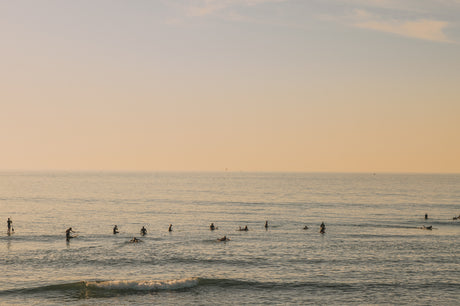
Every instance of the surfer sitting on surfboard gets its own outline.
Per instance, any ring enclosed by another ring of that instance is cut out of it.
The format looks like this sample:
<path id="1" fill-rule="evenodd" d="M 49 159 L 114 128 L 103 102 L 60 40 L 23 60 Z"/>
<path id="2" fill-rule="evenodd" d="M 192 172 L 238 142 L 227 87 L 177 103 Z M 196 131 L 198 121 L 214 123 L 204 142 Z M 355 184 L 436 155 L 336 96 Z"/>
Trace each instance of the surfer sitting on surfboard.
<path id="1" fill-rule="evenodd" d="M 118 234 L 119 232 L 117 225 L 115 225 L 113 229 L 113 234 Z"/>
<path id="2" fill-rule="evenodd" d="M 145 227 L 143 226 L 140 231 L 141 235 L 143 236 L 147 234 L 147 231 Z"/>

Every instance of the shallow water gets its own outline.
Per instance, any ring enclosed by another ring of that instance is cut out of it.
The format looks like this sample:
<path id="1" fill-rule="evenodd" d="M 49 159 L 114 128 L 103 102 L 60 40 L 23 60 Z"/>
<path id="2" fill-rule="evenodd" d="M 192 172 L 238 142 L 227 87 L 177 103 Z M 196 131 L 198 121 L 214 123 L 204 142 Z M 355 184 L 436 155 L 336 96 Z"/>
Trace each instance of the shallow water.
<path id="1" fill-rule="evenodd" d="M 0 173 L 0 215 L 5 222 L 0 239 L 0 300 L 1 304 L 63 304 L 72 305 L 135 304 L 319 304 L 458 304 L 460 297 L 460 260 L 459 255 L 460 220 L 451 220 L 460 214 L 460 175 L 244 173 Z M 139 229 L 145 225 L 149 233 L 137 244 L 128 243 L 133 236 L 139 237 Z M 66 243 L 64 231 L 71 226 L 79 236 Z M 6 232 L 6 220 L 12 217 L 15 233 L 9 236 Z M 326 223 L 326 234 L 319 234 L 319 223 Z M 118 224 L 120 234 L 112 235 L 113 224 Z M 225 235 L 231 239 L 228 243 L 216 240 Z M 433 225 L 433 231 L 419 229 L 424 225 Z M 219 228 L 214 231 L 209 231 L 211 221 Z M 172 233 L 167 230 L 170 222 L 174 225 Z M 249 232 L 237 231 L 246 225 Z M 265 219 L 269 222 L 269 229 L 264 228 Z M 423 219 L 426 212 L 430 219 Z"/>

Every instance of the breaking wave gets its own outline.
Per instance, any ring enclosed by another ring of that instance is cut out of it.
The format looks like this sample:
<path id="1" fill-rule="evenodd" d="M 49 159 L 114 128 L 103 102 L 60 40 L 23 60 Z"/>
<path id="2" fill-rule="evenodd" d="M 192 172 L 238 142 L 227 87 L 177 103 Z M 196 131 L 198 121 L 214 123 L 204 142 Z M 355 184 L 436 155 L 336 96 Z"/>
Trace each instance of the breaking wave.
<path id="1" fill-rule="evenodd" d="M 48 297 L 66 296 L 68 298 L 77 300 L 82 299 L 107 297 L 143 293 L 149 294 L 151 292 L 174 291 L 178 292 L 199 287 L 209 287 L 222 288 L 226 290 L 232 288 L 237 290 L 242 289 L 246 290 L 250 288 L 257 290 L 307 290 L 313 293 L 327 290 L 337 292 L 349 292 L 365 290 L 376 291 L 394 288 L 407 287 L 408 290 L 422 290 L 426 288 L 439 287 L 439 289 L 456 291 L 460 290 L 460 283 L 437 283 L 405 284 L 371 283 L 367 284 L 335 283 L 301 282 L 294 282 L 290 283 L 280 282 L 268 282 L 248 281 L 232 279 L 214 279 L 194 277 L 169 280 L 140 280 L 142 281 L 122 280 L 82 281 L 69 283 L 48 285 L 39 287 L 5 290 L 0 291 L 0 297 L 11 295 L 25 295 L 29 294 L 36 295 L 44 295 Z"/>
<path id="2" fill-rule="evenodd" d="M 169 290 L 177 290 L 189 288 L 197 286 L 199 282 L 199 278 L 184 278 L 186 279 L 170 280 L 157 280 L 135 281 L 122 280 L 118 281 L 95 281 L 85 282 L 86 287 L 93 288 L 97 288 L 111 290 L 142 290 L 146 291 Z"/>

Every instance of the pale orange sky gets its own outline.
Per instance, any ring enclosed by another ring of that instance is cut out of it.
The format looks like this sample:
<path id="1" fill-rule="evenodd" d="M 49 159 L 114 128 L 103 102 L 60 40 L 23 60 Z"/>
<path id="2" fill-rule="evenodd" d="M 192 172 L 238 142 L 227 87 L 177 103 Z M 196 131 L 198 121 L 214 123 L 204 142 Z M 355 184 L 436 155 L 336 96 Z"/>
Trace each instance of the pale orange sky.
<path id="1" fill-rule="evenodd" d="M 294 171 L 369 172 L 460 172 L 460 23 L 460 2 L 433 0 L 421 2 L 338 0 L 318 1 L 270 0 L 248 1 L 140 1 L 101 1 L 69 1 L 7 1 L 0 3 L 0 80 L 2 87 L 0 94 L 0 170 L 211 171 Z"/>

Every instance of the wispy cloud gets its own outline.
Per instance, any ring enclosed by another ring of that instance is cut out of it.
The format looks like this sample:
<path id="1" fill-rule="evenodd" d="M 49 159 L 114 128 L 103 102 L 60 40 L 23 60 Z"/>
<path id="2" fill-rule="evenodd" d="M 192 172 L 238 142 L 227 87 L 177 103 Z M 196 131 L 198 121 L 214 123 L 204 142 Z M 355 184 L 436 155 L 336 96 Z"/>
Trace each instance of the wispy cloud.
<path id="1" fill-rule="evenodd" d="M 347 4 L 346 8 L 349 8 L 349 13 L 337 14 L 333 16 L 328 14 L 325 19 L 335 21 L 348 26 L 398 35 L 411 38 L 437 42 L 441 42 L 454 43 L 454 41 L 447 36 L 446 29 L 452 26 L 451 22 L 433 17 L 433 13 L 426 11 L 421 7 L 414 9 L 407 8 L 395 1 L 391 0 L 371 0 L 366 2 L 359 0 L 339 0 L 338 2 Z M 432 0 L 429 4 L 445 2 L 448 0 Z M 450 4 L 455 4 L 457 0 L 451 0 Z"/>
<path id="2" fill-rule="evenodd" d="M 194 16 L 196 17 L 205 16 L 223 13 L 228 13 L 227 10 L 237 8 L 255 6 L 270 3 L 284 2 L 289 0 L 197 0 L 193 1 L 190 1 L 183 5 L 184 8 L 189 16 Z"/>
<path id="3" fill-rule="evenodd" d="M 379 31 L 414 38 L 440 42 L 451 42 L 443 31 L 448 25 L 446 21 L 428 20 L 402 21 L 391 20 L 389 21 L 368 21 L 355 23 L 356 27 Z"/>
<path id="4" fill-rule="evenodd" d="M 443 31 L 449 26 L 449 22 L 430 19 L 400 20 L 391 18 L 386 18 L 376 15 L 364 10 L 355 10 L 353 15 L 348 19 L 351 25 L 355 27 L 372 30 L 395 34 L 402 36 L 438 42 L 452 42 Z"/>
<path id="5" fill-rule="evenodd" d="M 293 0 L 162 0 L 164 5 L 173 8 L 178 14 L 173 18 L 167 19 L 166 24 L 175 25 L 183 24 L 195 19 L 213 18 L 235 22 L 270 24 L 284 24 L 284 21 L 274 18 L 270 13 L 266 15 L 257 12 L 264 12 L 268 5 L 272 4 L 271 13 L 275 12 L 278 8 L 275 4 L 281 4 Z M 276 11 L 281 14 L 282 10 Z"/>
<path id="6" fill-rule="evenodd" d="M 460 25 L 457 17 L 460 12 L 460 0 L 323 0 L 297 1 L 293 0 L 164 0 L 170 5 L 176 6 L 182 14 L 171 22 L 177 23 L 181 20 L 187 20 L 201 18 L 214 18 L 239 22 L 259 23 L 300 28 L 313 28 L 319 17 L 322 21 L 334 22 L 351 27 L 392 34 L 410 38 L 436 42 L 455 43 L 455 39 L 451 38 L 448 33 L 452 34 Z"/>

